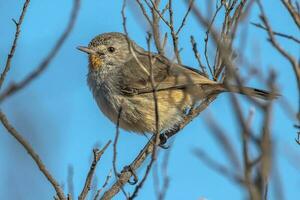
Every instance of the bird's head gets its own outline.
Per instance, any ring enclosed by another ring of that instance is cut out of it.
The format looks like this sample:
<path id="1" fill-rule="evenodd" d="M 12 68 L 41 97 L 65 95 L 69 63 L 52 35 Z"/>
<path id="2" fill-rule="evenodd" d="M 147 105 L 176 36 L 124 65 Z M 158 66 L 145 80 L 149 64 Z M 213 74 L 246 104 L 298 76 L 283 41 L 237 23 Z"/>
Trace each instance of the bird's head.
<path id="1" fill-rule="evenodd" d="M 130 53 L 128 44 L 128 40 L 125 34 L 112 32 L 110 33 L 104 33 L 99 35 L 92 39 L 88 46 L 88 47 L 81 46 L 77 47 L 77 49 L 88 54 L 89 56 L 89 64 L 90 70 L 98 70 L 102 68 L 107 66 L 112 65 L 118 66 L 127 61 L 131 54 Z"/>

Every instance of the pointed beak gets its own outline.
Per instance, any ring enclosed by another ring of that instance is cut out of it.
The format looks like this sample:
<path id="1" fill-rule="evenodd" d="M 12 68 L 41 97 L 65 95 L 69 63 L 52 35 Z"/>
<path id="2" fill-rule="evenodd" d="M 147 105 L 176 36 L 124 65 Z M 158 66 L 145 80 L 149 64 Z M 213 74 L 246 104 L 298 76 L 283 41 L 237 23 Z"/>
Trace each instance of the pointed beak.
<path id="1" fill-rule="evenodd" d="M 77 49 L 88 54 L 95 54 L 96 53 L 93 49 L 86 47 L 82 46 L 78 46 Z"/>

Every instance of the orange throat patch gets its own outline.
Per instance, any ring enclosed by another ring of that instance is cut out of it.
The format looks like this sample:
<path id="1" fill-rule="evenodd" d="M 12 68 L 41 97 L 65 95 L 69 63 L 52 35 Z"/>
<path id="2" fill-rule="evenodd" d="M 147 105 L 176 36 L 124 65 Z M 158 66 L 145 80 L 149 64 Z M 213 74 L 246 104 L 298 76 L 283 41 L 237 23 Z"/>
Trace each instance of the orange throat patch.
<path id="1" fill-rule="evenodd" d="M 94 55 L 90 55 L 89 58 L 90 67 L 94 70 L 95 70 L 101 67 L 103 62 L 102 62 L 101 58 L 97 57 L 99 56 Z"/>

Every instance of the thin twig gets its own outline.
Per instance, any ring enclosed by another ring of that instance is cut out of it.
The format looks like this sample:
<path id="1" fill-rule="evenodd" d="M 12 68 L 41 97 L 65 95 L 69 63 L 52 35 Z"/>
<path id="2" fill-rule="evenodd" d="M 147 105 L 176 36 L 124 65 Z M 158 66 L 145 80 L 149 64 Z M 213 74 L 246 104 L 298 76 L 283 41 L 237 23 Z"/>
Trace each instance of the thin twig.
<path id="1" fill-rule="evenodd" d="M 193 152 L 203 163 L 215 171 L 219 173 L 233 181 L 238 184 L 243 184 L 244 181 L 242 177 L 239 175 L 233 170 L 231 170 L 224 166 L 208 156 L 209 155 L 202 150 L 198 148 L 193 151 Z"/>
<path id="2" fill-rule="evenodd" d="M 72 165 L 69 165 L 68 168 L 68 173 L 67 182 L 68 190 L 68 194 L 70 194 L 70 196 L 74 197 L 74 184 L 73 180 L 74 174 L 74 169 Z"/>
<path id="3" fill-rule="evenodd" d="M 289 0 L 281 0 L 281 1 L 286 8 L 290 14 L 296 25 L 297 25 L 298 29 L 300 29 L 300 17 L 299 10 L 298 12 L 294 6 L 293 6 L 291 1 Z"/>
<path id="4" fill-rule="evenodd" d="M 284 57 L 289 61 L 292 66 L 295 76 L 296 76 L 298 91 L 300 91 L 300 63 L 298 62 L 297 62 L 296 58 L 291 55 L 283 48 L 280 45 L 275 38 L 271 27 L 268 20 L 266 16 L 262 5 L 260 1 L 258 0 L 256 1 L 259 7 L 261 13 L 260 18 L 262 21 L 267 31 L 269 38 L 269 40 L 275 49 Z M 300 97 L 298 97 L 298 113 L 300 113 Z"/>
<path id="5" fill-rule="evenodd" d="M 272 31 L 273 34 L 279 36 L 293 41 L 300 44 L 300 39 L 297 38 L 293 36 L 278 32 L 274 31 Z M 255 26 L 264 30 L 268 31 L 266 27 L 258 23 L 256 23 L 252 22 L 251 24 Z"/>
<path id="6" fill-rule="evenodd" d="M 170 21 L 169 23 L 169 27 L 171 34 L 173 43 L 173 47 L 177 62 L 179 63 L 177 64 L 182 64 L 182 61 L 180 56 L 178 41 L 178 36 L 175 31 L 174 24 L 173 8 L 172 3 L 174 1 L 170 0 L 169 1 L 169 17 Z"/>
<path id="7" fill-rule="evenodd" d="M 78 200 L 82 200 L 86 199 L 86 197 L 88 193 L 90 190 L 92 181 L 95 171 L 97 165 L 101 157 L 109 145 L 110 145 L 111 141 L 110 139 L 107 143 L 101 150 L 97 149 L 93 149 L 93 161 L 90 167 L 90 169 L 86 178 L 85 184 L 81 193 L 79 197 L 78 196 Z"/>
<path id="8" fill-rule="evenodd" d="M 34 71 L 33 71 L 22 80 L 18 83 L 16 83 L 12 84 L 1 93 L 0 98 L 0 102 L 4 100 L 6 98 L 12 95 L 25 87 L 41 74 L 46 69 L 57 54 L 70 34 L 73 28 L 77 18 L 80 5 L 80 0 L 74 0 L 73 8 L 67 25 L 65 30 L 49 53 Z"/>
<path id="9" fill-rule="evenodd" d="M 156 161 L 157 153 L 157 147 L 159 143 L 159 136 L 160 132 L 159 125 L 159 114 L 158 101 L 156 91 L 156 86 L 155 81 L 153 75 L 153 65 L 155 61 L 155 57 L 153 60 L 152 58 L 150 49 L 151 34 L 148 34 L 147 40 L 148 50 L 148 54 L 150 69 L 150 75 L 151 85 L 153 92 L 153 98 L 155 114 L 155 123 L 156 129 L 154 141 L 154 146 L 151 158 L 151 160 L 146 169 L 146 171 L 142 179 L 139 184 L 135 187 L 135 189 L 133 193 L 129 198 L 130 200 L 134 199 L 137 195 L 139 190 L 143 187 L 143 185 L 147 178 L 149 174 L 154 162 Z"/>
<path id="10" fill-rule="evenodd" d="M 193 36 L 192 35 L 190 36 L 191 40 L 192 47 L 194 54 L 195 57 L 198 62 L 200 68 L 203 74 L 207 77 L 208 77 L 207 71 L 206 68 L 201 61 L 200 55 L 197 48 L 197 44 Z"/>
<path id="11" fill-rule="evenodd" d="M 118 173 L 116 165 L 117 155 L 117 146 L 119 135 L 119 127 L 120 119 L 122 111 L 122 107 L 121 106 L 118 112 L 118 118 L 116 126 L 116 131 L 115 138 L 113 144 L 113 170 L 116 178 L 118 177 Z"/>
<path id="12" fill-rule="evenodd" d="M 205 42 L 205 46 L 204 53 L 206 62 L 209 70 L 212 77 L 216 77 L 214 74 L 215 74 L 216 68 L 215 70 L 215 66 L 214 64 L 214 68 L 213 70 L 209 62 L 208 53 L 207 55 L 208 50 L 208 46 L 209 34 L 210 32 L 217 15 L 221 9 L 223 4 L 219 5 L 221 6 L 217 6 L 216 10 L 212 18 L 212 19 L 209 24 L 206 31 L 206 35 L 204 40 Z M 217 80 L 215 78 L 213 79 Z"/>
<path id="13" fill-rule="evenodd" d="M 155 12 L 153 13 L 156 13 L 163 22 L 169 27 L 171 26 L 170 22 L 166 19 L 165 18 L 161 12 L 159 10 L 156 4 L 156 3 L 153 2 L 153 0 L 148 0 L 151 2 L 152 6 L 150 5 L 148 1 L 145 1 L 150 9 L 154 10 Z M 168 1 L 168 9 L 170 9 L 170 6 Z"/>
<path id="14" fill-rule="evenodd" d="M 186 23 L 187 18 L 190 12 L 194 2 L 194 0 L 190 0 L 190 2 L 187 10 L 182 20 L 181 24 L 176 32 L 176 35 L 178 35 Z"/>
<path id="15" fill-rule="evenodd" d="M 17 45 L 17 43 L 21 29 L 21 26 L 27 10 L 27 8 L 30 2 L 30 0 L 26 0 L 24 3 L 21 14 L 17 23 L 13 18 L 13 22 L 14 22 L 16 26 L 16 30 L 13 42 L 9 53 L 6 62 L 6 64 L 2 73 L 1 72 L 0 83 L 0 90 L 2 86 L 4 81 L 7 74 L 10 69 L 12 59 L 14 55 Z"/>
<path id="16" fill-rule="evenodd" d="M 115 138 L 113 144 L 113 162 L 112 160 L 113 167 L 113 171 L 116 179 L 120 178 L 119 177 L 119 174 L 117 168 L 117 145 L 119 137 L 120 132 L 119 129 L 120 122 L 122 111 L 122 107 L 120 107 L 118 113 L 118 115 L 116 127 L 116 131 Z M 127 194 L 124 188 L 122 186 L 121 189 L 123 193 L 126 198 L 127 199 L 128 199 Z"/>
<path id="17" fill-rule="evenodd" d="M 168 168 L 170 157 L 170 155 L 171 149 L 168 149 L 168 150 L 164 152 L 164 157 L 162 158 L 162 162 L 161 169 L 163 177 L 163 183 L 160 191 L 159 188 L 159 183 L 157 186 L 157 199 L 160 200 L 164 200 L 169 187 L 170 182 L 170 178 L 168 174 Z M 171 147 L 173 143 L 174 143 L 174 141 L 173 139 L 170 145 Z M 157 180 L 159 179 L 157 176 Z"/>
<path id="18" fill-rule="evenodd" d="M 0 112 L 0 119 L 3 125 L 10 134 L 11 135 L 25 148 L 28 153 L 36 163 L 40 170 L 51 184 L 55 190 L 57 195 L 60 200 L 66 200 L 65 194 L 64 193 L 60 185 L 59 184 L 51 174 L 48 170 L 43 162 L 40 158 L 39 156 L 32 147 L 23 137 L 9 122 L 5 115 L 1 110 Z"/>
<path id="19" fill-rule="evenodd" d="M 148 23 L 152 26 L 152 22 L 146 11 L 145 7 L 144 6 L 140 0 L 136 0 L 136 1 L 140 8 L 142 12 Z"/>
<path id="20" fill-rule="evenodd" d="M 158 52 L 160 55 L 164 55 L 164 48 L 162 47 L 160 35 L 160 28 L 159 23 L 162 16 L 162 14 L 158 11 L 157 7 L 158 9 L 160 2 L 160 0 L 155 0 L 155 2 L 154 2 L 151 0 L 150 1 L 152 5 L 152 7 L 147 0 L 145 0 L 146 3 L 151 10 L 152 16 L 152 26 L 153 36 L 155 44 L 156 47 Z"/>
<path id="21" fill-rule="evenodd" d="M 94 200 L 98 200 L 99 197 L 101 192 L 102 192 L 102 191 L 107 185 L 112 176 L 112 171 L 111 169 L 108 175 L 107 175 L 104 183 L 100 189 L 98 189 L 94 198 Z"/>

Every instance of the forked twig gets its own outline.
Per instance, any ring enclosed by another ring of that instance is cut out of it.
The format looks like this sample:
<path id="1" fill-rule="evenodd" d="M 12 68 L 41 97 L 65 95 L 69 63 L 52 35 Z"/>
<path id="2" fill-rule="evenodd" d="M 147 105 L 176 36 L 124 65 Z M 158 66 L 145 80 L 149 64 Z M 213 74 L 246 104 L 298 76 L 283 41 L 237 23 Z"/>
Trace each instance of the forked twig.
<path id="1" fill-rule="evenodd" d="M 12 59 L 14 55 L 17 45 L 17 43 L 21 29 L 21 26 L 25 16 L 27 9 L 28 6 L 30 2 L 30 0 L 26 0 L 24 3 L 22 11 L 20 16 L 17 22 L 13 18 L 13 22 L 14 22 L 16 26 L 16 30 L 14 39 L 9 53 L 6 62 L 6 64 L 2 73 L 1 72 L 0 83 L 0 90 L 2 86 L 4 81 L 7 74 L 10 69 Z"/>

